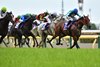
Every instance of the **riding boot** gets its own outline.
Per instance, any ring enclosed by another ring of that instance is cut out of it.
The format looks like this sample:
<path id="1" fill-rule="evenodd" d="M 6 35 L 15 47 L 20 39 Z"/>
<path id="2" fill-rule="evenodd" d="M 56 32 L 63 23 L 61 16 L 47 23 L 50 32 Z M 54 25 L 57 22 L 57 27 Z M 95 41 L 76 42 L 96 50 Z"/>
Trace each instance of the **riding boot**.
<path id="1" fill-rule="evenodd" d="M 71 21 L 69 21 L 67 25 L 68 30 L 71 24 Z"/>
<path id="2" fill-rule="evenodd" d="M 64 30 L 67 30 L 67 24 L 69 23 L 65 22 L 64 25 Z"/>
<path id="3" fill-rule="evenodd" d="M 46 30 L 45 29 L 45 23 L 42 27 L 42 31 Z"/>

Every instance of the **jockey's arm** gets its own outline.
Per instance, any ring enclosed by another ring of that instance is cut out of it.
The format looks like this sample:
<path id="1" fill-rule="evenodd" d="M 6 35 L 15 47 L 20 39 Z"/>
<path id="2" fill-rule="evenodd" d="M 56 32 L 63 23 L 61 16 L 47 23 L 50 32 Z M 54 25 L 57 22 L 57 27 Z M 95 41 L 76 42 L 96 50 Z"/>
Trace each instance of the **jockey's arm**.
<path id="1" fill-rule="evenodd" d="M 77 17 L 78 15 L 80 19 L 81 17 L 81 15 L 77 14 Z"/>

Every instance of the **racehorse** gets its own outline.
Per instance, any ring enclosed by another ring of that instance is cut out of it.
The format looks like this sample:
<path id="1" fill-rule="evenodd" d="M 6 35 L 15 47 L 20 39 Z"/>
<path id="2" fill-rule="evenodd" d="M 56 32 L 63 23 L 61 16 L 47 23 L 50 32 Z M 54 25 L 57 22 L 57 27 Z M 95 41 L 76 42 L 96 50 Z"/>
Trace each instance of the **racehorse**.
<path id="1" fill-rule="evenodd" d="M 3 39 L 4 39 L 8 32 L 8 27 L 10 20 L 13 24 L 13 16 L 12 12 L 7 12 L 6 16 L 4 18 L 0 19 L 0 32 L 1 38 L 0 39 L 0 43 L 2 43 Z M 6 46 L 7 48 L 7 45 Z"/>
<path id="2" fill-rule="evenodd" d="M 50 42 L 55 38 L 58 36 L 59 36 L 59 45 L 60 43 L 61 38 L 68 35 L 69 36 L 73 37 L 74 42 L 72 46 L 69 47 L 72 48 L 75 46 L 77 47 L 75 48 L 80 48 L 77 42 L 81 34 L 81 30 L 84 24 L 85 25 L 89 27 L 90 27 L 90 18 L 89 20 L 88 16 L 84 16 L 80 18 L 76 21 L 74 22 L 76 23 L 72 24 L 68 30 L 63 30 L 64 25 L 65 21 L 61 21 L 55 25 L 55 34 L 49 42 Z"/>
<path id="3" fill-rule="evenodd" d="M 48 17 L 48 19 L 52 20 L 50 21 L 52 22 L 47 25 L 48 28 L 47 29 L 43 31 L 41 30 L 43 25 L 42 22 L 38 27 L 38 33 L 41 38 L 41 44 L 40 42 L 39 46 L 46 47 L 46 39 L 48 39 L 48 41 L 50 40 L 46 37 L 49 35 L 53 35 L 51 36 L 55 35 L 55 31 L 54 30 L 56 22 L 55 24 L 54 19 L 58 16 L 56 16 L 52 14 L 51 13 Z M 52 48 L 54 47 L 52 45 L 49 41 L 49 43 Z"/>
<path id="4" fill-rule="evenodd" d="M 14 41 L 15 41 L 14 45 L 16 48 L 16 46 L 20 45 L 22 37 L 22 34 L 19 29 L 15 28 L 16 24 L 14 21 L 14 24 L 13 24 L 8 32 L 7 37 L 8 41 L 7 44 L 9 44 L 10 43 L 9 38 L 10 36 L 14 37 Z M 18 38 L 18 45 L 17 45 L 17 41 L 16 41 Z"/>
<path id="5" fill-rule="evenodd" d="M 36 39 L 35 35 L 31 32 L 31 29 L 32 29 L 32 23 L 33 23 L 33 21 L 36 19 L 36 16 L 35 15 L 30 16 L 30 18 L 25 23 L 24 22 L 19 24 L 19 27 L 18 28 L 21 31 L 22 35 L 24 35 L 26 40 L 27 39 L 29 41 L 29 38 L 27 37 L 32 36 L 34 43 L 33 47 L 34 47 L 36 41 L 36 44 L 38 45 L 37 39 Z M 30 47 L 27 43 L 28 47 Z M 23 25 L 23 23 L 25 24 Z M 22 25 L 23 25 L 23 26 Z M 21 46 L 21 45 L 20 46 Z"/>

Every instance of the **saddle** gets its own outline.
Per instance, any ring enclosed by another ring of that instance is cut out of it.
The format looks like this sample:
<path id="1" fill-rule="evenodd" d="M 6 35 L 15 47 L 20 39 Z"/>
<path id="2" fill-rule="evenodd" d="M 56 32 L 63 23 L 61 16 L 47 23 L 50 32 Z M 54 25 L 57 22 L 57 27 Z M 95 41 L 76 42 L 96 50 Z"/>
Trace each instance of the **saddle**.
<path id="1" fill-rule="evenodd" d="M 50 25 L 50 23 L 47 23 L 45 27 L 45 30 L 49 30 L 48 29 Z"/>
<path id="2" fill-rule="evenodd" d="M 67 25 L 65 22 L 64 25 L 64 29 L 66 29 L 66 30 L 71 28 L 71 27 L 74 23 L 76 21 L 68 21 Z"/>

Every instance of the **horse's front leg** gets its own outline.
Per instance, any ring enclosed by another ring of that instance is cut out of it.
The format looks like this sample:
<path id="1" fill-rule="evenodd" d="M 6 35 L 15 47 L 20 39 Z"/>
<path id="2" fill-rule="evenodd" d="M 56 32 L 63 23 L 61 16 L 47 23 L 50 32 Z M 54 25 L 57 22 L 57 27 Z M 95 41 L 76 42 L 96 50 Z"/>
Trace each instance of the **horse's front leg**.
<path id="1" fill-rule="evenodd" d="M 60 34 L 58 41 L 56 38 L 56 43 L 57 41 L 56 45 L 63 45 L 63 43 L 61 43 L 61 38 L 65 36 L 66 35 Z"/>
<path id="2" fill-rule="evenodd" d="M 16 37 L 14 37 L 15 44 L 14 42 L 15 49 L 17 45 L 16 41 Z"/>
<path id="3" fill-rule="evenodd" d="M 60 36 L 58 37 L 60 38 L 56 39 L 56 45 L 63 45 L 63 43 L 61 43 L 61 40 L 62 36 Z"/>
<path id="4" fill-rule="evenodd" d="M 51 42 L 49 42 L 50 45 L 53 49 L 53 44 L 52 46 Z M 48 37 L 47 40 L 49 41 Z"/>
<path id="5" fill-rule="evenodd" d="M 22 46 L 22 36 L 19 36 L 18 39 L 18 44 L 21 49 Z"/>
<path id="6" fill-rule="evenodd" d="M 72 49 L 75 45 L 77 49 L 80 48 L 77 42 L 79 38 L 76 36 L 73 37 L 74 42 L 72 46 L 70 48 Z"/>
<path id="7" fill-rule="evenodd" d="M 50 41 L 49 39 L 47 42 L 50 43 L 52 43 L 50 42 L 58 36 L 53 36 Z"/>
<path id="8" fill-rule="evenodd" d="M 40 46 L 38 44 L 38 43 L 37 39 L 33 33 L 32 32 L 30 33 L 33 39 L 34 44 L 33 47 L 35 47 L 35 43 L 36 43 L 36 47 Z"/>
<path id="9" fill-rule="evenodd" d="M 1 44 L 5 36 L 1 36 L 0 40 L 0 44 Z"/>
<path id="10" fill-rule="evenodd" d="M 30 39 L 27 37 L 26 36 L 25 41 L 27 46 L 30 47 L 29 43 Z"/>
<path id="11" fill-rule="evenodd" d="M 80 48 L 78 44 L 79 43 L 76 43 L 76 47 L 77 49 Z"/>
<path id="12" fill-rule="evenodd" d="M 2 39 L 4 39 L 6 35 L 2 36 L 1 36 L 0 40 L 0 44 L 3 42 L 4 43 L 6 47 L 8 47 L 4 40 Z"/>
<path id="13" fill-rule="evenodd" d="M 11 35 L 7 35 L 7 40 L 8 40 L 7 44 L 11 43 L 10 42 L 9 38 L 10 36 Z"/>

